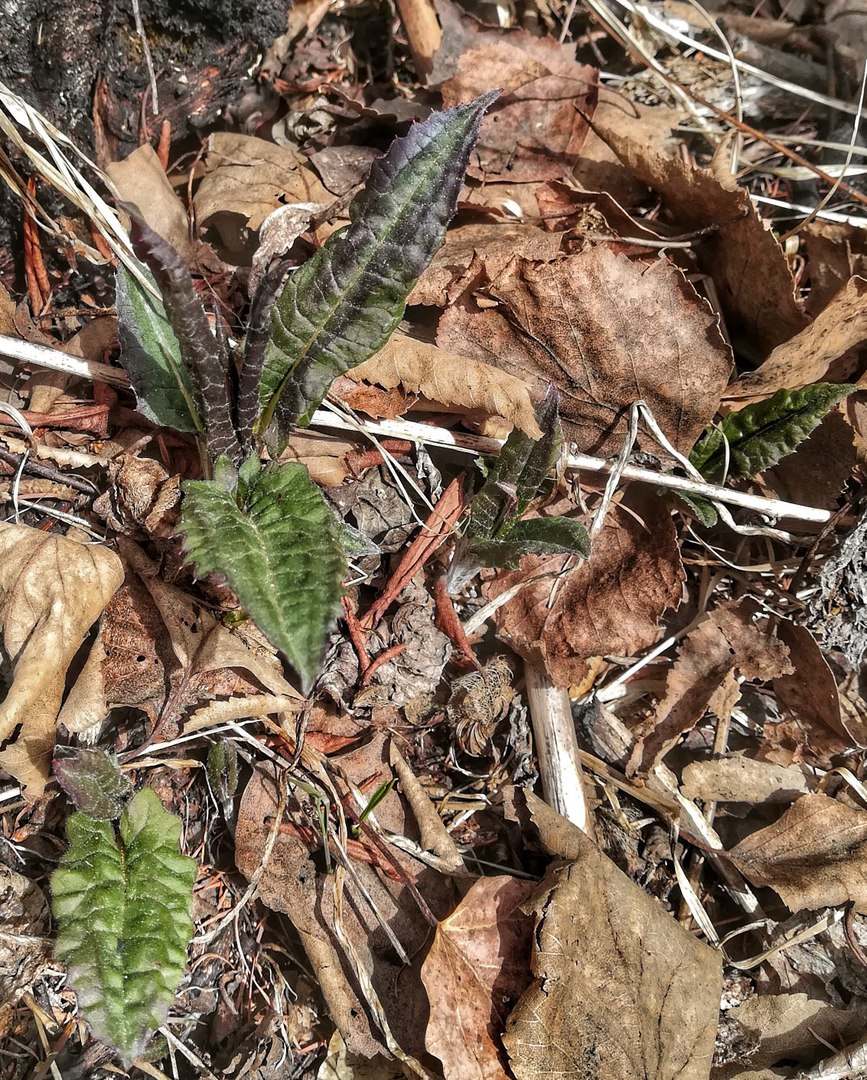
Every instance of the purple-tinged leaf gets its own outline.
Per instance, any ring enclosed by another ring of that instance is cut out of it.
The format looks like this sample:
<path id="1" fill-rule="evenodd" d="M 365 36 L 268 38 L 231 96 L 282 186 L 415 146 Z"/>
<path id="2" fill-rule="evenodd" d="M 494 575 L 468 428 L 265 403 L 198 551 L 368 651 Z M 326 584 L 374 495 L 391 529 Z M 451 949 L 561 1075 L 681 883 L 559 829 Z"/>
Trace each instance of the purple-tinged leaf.
<path id="1" fill-rule="evenodd" d="M 129 780 L 121 771 L 115 756 L 97 748 L 80 748 L 57 745 L 54 752 L 53 771 L 60 786 L 79 811 L 94 819 L 107 821 L 118 818 L 133 789 Z"/>
<path id="2" fill-rule="evenodd" d="M 402 318 L 407 295 L 444 240 L 447 225 L 455 212 L 458 196 L 483 114 L 499 94 L 494 90 L 469 104 L 438 113 L 413 126 L 405 137 L 395 140 L 387 154 L 373 163 L 367 184 L 349 206 L 351 225 L 333 234 L 320 250 L 290 277 L 272 313 L 271 338 L 265 356 L 259 399 L 261 411 L 256 434 L 266 434 L 275 450 L 284 443 L 291 423 L 308 424 L 334 378 L 364 361 L 385 343 Z"/>

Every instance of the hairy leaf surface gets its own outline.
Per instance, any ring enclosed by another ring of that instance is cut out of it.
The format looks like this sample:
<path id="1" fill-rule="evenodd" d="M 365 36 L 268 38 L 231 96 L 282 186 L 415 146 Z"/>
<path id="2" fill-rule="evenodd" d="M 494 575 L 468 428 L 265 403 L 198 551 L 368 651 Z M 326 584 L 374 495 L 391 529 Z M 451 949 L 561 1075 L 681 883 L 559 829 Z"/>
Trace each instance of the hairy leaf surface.
<path id="1" fill-rule="evenodd" d="M 719 425 L 707 429 L 691 452 L 690 459 L 708 480 L 716 481 L 726 475 L 734 477 L 750 477 L 773 466 L 781 459 L 795 450 L 801 442 L 809 436 L 831 408 L 855 389 L 852 385 L 817 383 L 799 390 L 780 390 L 768 399 L 729 414 Z"/>
<path id="2" fill-rule="evenodd" d="M 52 877 L 53 909 L 59 928 L 56 949 L 58 959 L 66 963 L 82 1016 L 89 1022 L 95 1036 L 118 1050 L 127 1066 L 141 1054 L 148 1034 L 163 1023 L 185 965 L 186 949 L 193 932 L 191 905 L 196 863 L 178 852 L 179 820 L 164 810 L 154 790 L 145 788 L 135 796 L 120 818 L 119 836 L 109 822 L 97 821 L 80 812 L 73 814 L 67 825 L 70 846 Z"/>
<path id="3" fill-rule="evenodd" d="M 61 787 L 78 810 L 97 820 L 111 820 L 119 817 L 125 803 L 132 793 L 132 783 L 121 771 L 116 756 L 98 748 L 65 746 L 59 745 L 54 748 L 53 772 Z"/>
<path id="4" fill-rule="evenodd" d="M 261 415 L 256 429 L 260 434 L 273 425 L 269 435 L 279 447 L 291 423 L 307 424 L 334 378 L 363 361 L 384 344 L 401 319 L 407 295 L 443 241 L 448 223 L 455 211 L 456 202 L 482 115 L 498 94 L 494 90 L 469 104 L 433 114 L 394 142 L 386 155 L 374 163 L 366 186 L 350 204 L 350 225 L 332 235 L 324 246 L 289 279 L 273 311 L 271 339 L 266 351 L 260 390 Z"/>
<path id="5" fill-rule="evenodd" d="M 292 462 L 267 467 L 251 476 L 244 464 L 237 494 L 211 482 L 186 481 L 181 526 L 189 557 L 201 573 L 217 572 L 224 575 L 242 605 L 275 646 L 283 652 L 301 676 L 305 689 L 309 688 L 319 669 L 329 629 L 337 614 L 345 562 L 336 534 L 335 519 L 303 465 Z"/>

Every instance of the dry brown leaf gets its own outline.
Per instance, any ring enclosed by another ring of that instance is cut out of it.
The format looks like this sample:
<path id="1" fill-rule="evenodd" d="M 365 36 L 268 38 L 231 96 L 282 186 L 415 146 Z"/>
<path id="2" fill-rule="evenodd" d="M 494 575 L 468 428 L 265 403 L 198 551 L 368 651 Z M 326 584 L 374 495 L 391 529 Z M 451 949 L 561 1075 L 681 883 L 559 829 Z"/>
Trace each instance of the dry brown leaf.
<path id="1" fill-rule="evenodd" d="M 828 413 L 816 429 L 796 449 L 763 474 L 764 483 L 778 498 L 835 511 L 839 508 L 840 495 L 858 464 L 857 434 L 852 422 L 853 408 L 857 408 L 858 394 L 854 394 Z M 749 403 L 740 401 L 731 403 L 736 408 Z"/>
<path id="2" fill-rule="evenodd" d="M 867 277 L 867 239 L 863 230 L 847 224 L 840 224 L 817 220 L 810 223 L 803 232 L 810 289 L 805 305 L 808 314 L 814 317 L 824 310 L 833 297 L 839 293 L 853 276 Z"/>
<path id="3" fill-rule="evenodd" d="M 0 741 L 9 740 L 0 754 L 0 764 L 36 797 L 41 793 L 50 773 L 56 725 L 69 667 L 87 633 L 123 581 L 123 567 L 118 557 L 105 546 L 87 545 L 21 525 L 0 522 L 0 622 L 3 650 L 12 667 L 12 682 L 0 707 Z"/>
<path id="4" fill-rule="evenodd" d="M 296 430 L 288 441 L 281 457 L 285 461 L 298 461 L 305 465 L 314 482 L 326 487 L 338 487 L 351 472 L 347 462 L 347 455 L 357 450 L 357 444 L 351 440 L 323 435 L 308 431 Z"/>
<path id="5" fill-rule="evenodd" d="M 823 794 L 810 794 L 798 799 L 777 822 L 750 835 L 729 852 L 729 858 L 752 884 L 775 889 L 791 911 L 840 906 L 852 902 L 856 911 L 867 914 L 867 812 L 852 808 Z"/>
<path id="6" fill-rule="evenodd" d="M 446 307 L 470 285 L 482 266 L 489 280 L 494 277 L 517 255 L 539 262 L 552 261 L 559 256 L 563 233 L 546 231 L 533 224 L 524 224 L 511 221 L 461 225 L 449 230 L 444 243 L 416 284 L 407 303 Z"/>
<path id="7" fill-rule="evenodd" d="M 867 337 L 867 279 L 854 276 L 807 328 L 775 348 L 758 369 L 743 376 L 727 390 L 725 399 L 747 404 L 743 399 L 763 399 L 782 389 L 797 389 L 825 378 L 832 364 L 843 359 L 852 350 L 863 346 Z"/>
<path id="8" fill-rule="evenodd" d="M 374 383 L 388 390 L 400 386 L 406 391 L 448 405 L 506 419 L 533 439 L 540 439 L 542 434 L 535 419 L 534 405 L 525 382 L 503 370 L 417 340 L 397 332 L 378 353 L 348 373 L 352 381 Z"/>
<path id="9" fill-rule="evenodd" d="M 648 266 L 613 253 L 602 245 L 547 265 L 516 258 L 485 290 L 501 306 L 481 311 L 470 299 L 443 312 L 438 329 L 438 345 L 495 365 L 528 382 L 535 395 L 542 396 L 550 382 L 558 386 L 564 433 L 584 453 L 607 455 L 620 451 L 626 431 L 628 405 L 640 399 L 647 403 L 671 443 L 686 454 L 717 409 L 732 366 L 731 352 L 720 335 L 716 318 L 675 266 L 660 259 Z M 662 454 L 654 442 L 643 447 Z"/>
<path id="10" fill-rule="evenodd" d="M 431 1003 L 425 1038 L 425 1047 L 443 1063 L 445 1080 L 510 1080 L 500 1039 L 508 1012 L 530 983 L 529 961 L 534 919 L 520 908 L 536 888 L 534 883 L 509 877 L 489 877 L 476 881 L 453 913 L 439 924 L 435 937 L 421 970 L 421 977 Z"/>
<path id="11" fill-rule="evenodd" d="M 448 0 L 437 0 L 436 6 L 442 26 L 442 44 L 435 55 L 431 83 L 439 85 L 445 107 L 469 101 L 493 87 L 504 87 L 504 94 L 485 116 L 468 170 L 470 176 L 492 180 L 499 178 L 522 182 L 559 178 L 568 173 L 575 163 L 589 129 L 580 112 L 592 114 L 598 87 L 598 70 L 576 62 L 574 47 L 558 44 L 550 38 L 539 38 L 522 29 L 507 30 L 484 27 Z"/>
<path id="12" fill-rule="evenodd" d="M 286 147 L 249 135 L 224 132 L 210 135 L 204 163 L 206 171 L 193 199 L 197 222 L 202 227 L 214 226 L 218 231 L 222 242 L 230 252 L 245 253 L 249 246 L 241 235 L 239 224 L 254 232 L 259 229 L 266 217 L 279 207 L 291 204 L 315 204 L 324 208 L 333 202 L 333 198 L 301 156 Z"/>
<path id="13" fill-rule="evenodd" d="M 590 558 L 559 580 L 549 575 L 527 585 L 497 612 L 498 633 L 524 656 L 540 651 L 551 678 L 560 686 L 578 685 L 588 672 L 587 658 L 603 655 L 631 656 L 657 640 L 659 621 L 666 609 L 679 606 L 684 577 L 674 525 L 663 499 L 629 495 L 640 520 L 620 507 L 612 510 L 592 549 Z M 518 571 L 499 574 L 487 587 L 488 595 L 498 595 L 515 584 L 545 574 L 553 575 L 562 570 L 568 560 L 525 557 Z M 553 605 L 548 606 L 554 580 L 558 580 Z"/>
<path id="14" fill-rule="evenodd" d="M 713 802 L 740 802 L 755 805 L 766 803 L 789 803 L 810 791 L 810 771 L 801 766 L 793 765 L 786 767 L 757 759 L 739 751 L 724 757 L 690 762 L 683 770 L 681 792 L 686 799 Z"/>
<path id="15" fill-rule="evenodd" d="M 659 193 L 678 225 L 685 228 L 719 227 L 696 248 L 701 268 L 713 279 L 729 333 L 742 353 L 761 361 L 777 346 L 802 330 L 807 321 L 795 297 L 792 275 L 780 245 L 763 222 L 744 190 L 727 190 L 708 170 L 694 169 L 679 158 L 669 157 L 649 149 L 630 137 L 622 137 L 615 126 L 604 130 L 605 139 L 636 177 Z"/>
<path id="16" fill-rule="evenodd" d="M 34 983 L 53 960 L 51 939 L 46 934 L 50 920 L 48 904 L 42 890 L 29 879 L 0 863 L 0 1039 L 4 1039 L 11 1025 L 14 1007 L 23 993 L 31 991 Z"/>
<path id="17" fill-rule="evenodd" d="M 176 194 L 156 153 L 150 143 L 145 142 L 122 161 L 108 164 L 105 170 L 116 188 L 121 199 L 137 207 L 147 224 L 168 242 L 187 260 L 193 255 L 189 231 L 190 225 L 186 209 Z"/>
<path id="18" fill-rule="evenodd" d="M 716 609 L 687 636 L 667 677 L 665 694 L 652 718 L 636 732 L 637 741 L 627 766 L 628 775 L 647 774 L 672 749 L 683 735 L 694 728 L 708 710 L 727 720 L 740 695 L 737 673 L 746 679 L 767 680 L 793 672 L 784 643 L 757 627 L 751 620 L 750 610 L 738 604 L 726 604 Z"/>
<path id="19" fill-rule="evenodd" d="M 535 981 L 510 1015 L 504 1040 L 516 1080 L 540 1080 L 541 1076 L 595 1080 L 624 1080 L 638 1077 L 655 1080 L 708 1080 L 713 1052 L 722 982 L 720 954 L 692 936 L 655 900 L 634 883 L 580 831 L 527 791 L 522 795 L 547 848 L 559 848 L 574 861 L 552 865 L 532 899 L 537 918 L 532 968 Z"/>
<path id="20" fill-rule="evenodd" d="M 371 1056 L 386 1050 L 365 1001 L 365 996 L 335 932 L 334 874 L 323 873 L 321 845 L 309 823 L 317 820 L 314 803 L 298 789 L 290 789 L 285 821 L 287 828 L 279 835 L 259 883 L 259 897 L 266 906 L 290 916 L 314 970 L 333 1019 L 351 1052 Z M 342 914 L 343 928 L 383 1006 L 396 1040 L 411 1054 L 424 1054 L 424 1022 L 428 1003 L 418 975 L 422 951 L 430 939 L 430 926 L 405 885 L 379 872 L 369 863 L 353 857 L 353 874 L 346 877 Z M 273 776 L 258 769 L 248 784 L 241 801 L 235 838 L 236 864 L 249 879 L 260 867 L 262 850 L 273 824 L 277 799 Z M 386 736 L 380 732 L 360 747 L 339 755 L 340 770 L 369 795 L 393 776 Z M 393 847 L 389 848 L 397 864 L 418 889 L 437 919 L 455 908 L 456 896 L 450 879 Z M 403 797 L 393 790 L 376 806 L 376 818 L 381 828 L 423 844 L 420 828 Z M 419 959 L 410 968 L 402 963 L 386 935 L 377 914 L 395 934 L 410 957 Z M 362 896 L 362 885 L 375 908 Z M 307 838 L 297 829 L 307 829 Z"/>

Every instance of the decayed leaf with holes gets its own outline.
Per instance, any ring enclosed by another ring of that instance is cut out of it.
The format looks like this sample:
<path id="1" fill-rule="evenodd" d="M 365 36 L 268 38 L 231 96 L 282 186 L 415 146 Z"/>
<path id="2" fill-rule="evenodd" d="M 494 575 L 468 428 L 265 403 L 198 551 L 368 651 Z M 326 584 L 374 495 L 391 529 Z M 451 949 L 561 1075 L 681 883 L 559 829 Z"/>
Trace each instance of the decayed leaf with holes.
<path id="1" fill-rule="evenodd" d="M 374 383 L 388 390 L 400 386 L 408 393 L 419 395 L 445 405 L 459 406 L 463 410 L 502 417 L 534 439 L 541 439 L 542 433 L 535 419 L 533 403 L 526 382 L 500 369 L 439 348 L 396 332 L 382 349 L 367 361 L 348 372 L 348 377 L 356 382 Z"/>
<path id="2" fill-rule="evenodd" d="M 654 714 L 636 730 L 636 744 L 627 766 L 628 775 L 647 774 L 675 746 L 679 739 L 701 721 L 708 710 L 727 720 L 740 696 L 740 684 L 737 678 L 766 680 L 792 674 L 786 645 L 752 621 L 750 608 L 737 604 L 724 604 L 715 610 L 687 636 L 667 677 L 665 693 Z"/>
<path id="3" fill-rule="evenodd" d="M 51 752 L 55 742 L 55 727 L 70 664 L 89 630 L 123 580 L 123 567 L 117 556 L 105 547 L 81 544 L 61 536 L 49 535 L 26 526 L 3 522 L 0 526 L 0 622 L 3 650 L 12 665 L 12 683 L 0 707 L 0 741 L 10 740 L 0 754 L 0 765 L 36 795 L 40 794 L 49 776 Z"/>
<path id="4" fill-rule="evenodd" d="M 652 897 L 628 878 L 586 835 L 525 789 L 520 795 L 545 848 L 570 860 L 552 863 L 531 901 L 536 920 L 531 968 L 535 980 L 508 1018 L 504 1040 L 516 1080 L 538 1080 L 542 1077 L 592 1077 L 596 1080 L 621 1080 L 638 1076 L 650 1080 L 707 1080 L 713 1054 L 722 979 L 720 954 L 689 933 Z"/>
<path id="5" fill-rule="evenodd" d="M 686 454 L 715 414 L 731 370 L 732 356 L 720 333 L 715 316 L 678 269 L 662 259 L 645 266 L 599 245 L 554 263 L 540 264 L 517 258 L 483 290 L 499 305 L 479 307 L 471 296 L 445 311 L 438 325 L 438 345 L 497 366 L 528 382 L 535 395 L 541 398 L 550 383 L 558 387 L 564 435 L 583 452 L 602 455 L 618 453 L 626 436 L 628 406 L 638 400 L 646 401 L 672 445 Z M 657 444 L 644 440 L 641 447 L 664 456 Z"/>
<path id="6" fill-rule="evenodd" d="M 654 642 L 659 634 L 659 621 L 666 609 L 679 606 L 684 577 L 674 525 L 664 501 L 653 495 L 628 492 L 628 508 L 612 508 L 604 528 L 594 542 L 589 558 L 562 578 L 556 577 L 570 562 L 562 557 L 524 557 L 519 570 L 500 574 L 487 586 L 488 595 L 495 596 L 524 580 L 530 582 L 497 612 L 498 633 L 523 656 L 540 654 L 551 677 L 560 686 L 577 685 L 587 675 L 589 658 L 608 654 L 631 656 Z"/>
<path id="7" fill-rule="evenodd" d="M 811 794 L 798 799 L 775 823 L 750 835 L 729 852 L 729 858 L 749 881 L 758 886 L 774 888 L 792 912 L 840 906 L 851 902 L 858 913 L 867 913 L 867 811 L 853 808 L 823 794 Z"/>
<path id="8" fill-rule="evenodd" d="M 533 883 L 509 877 L 488 877 L 474 883 L 456 910 L 438 925 L 436 935 L 422 967 L 421 976 L 430 1000 L 430 1013 L 425 1036 L 425 1047 L 442 1061 L 446 1080 L 508 1080 L 504 1051 L 500 1039 L 508 1012 L 530 982 L 529 961 L 534 919 L 521 909 L 536 887 Z"/>

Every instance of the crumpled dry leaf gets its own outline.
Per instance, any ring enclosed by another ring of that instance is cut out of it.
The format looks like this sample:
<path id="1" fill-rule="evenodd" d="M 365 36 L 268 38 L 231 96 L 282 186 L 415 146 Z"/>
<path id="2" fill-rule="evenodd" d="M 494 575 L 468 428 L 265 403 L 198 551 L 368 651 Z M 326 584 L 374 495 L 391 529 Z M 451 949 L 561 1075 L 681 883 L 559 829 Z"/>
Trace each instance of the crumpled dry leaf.
<path id="1" fill-rule="evenodd" d="M 49 776 L 56 724 L 65 687 L 68 668 L 88 632 L 124 579 L 121 560 L 105 546 L 87 545 L 21 525 L 5 522 L 0 523 L 0 622 L 3 650 L 12 665 L 12 682 L 0 707 L 0 741 L 10 740 L 0 754 L 0 765 L 27 787 L 29 795 L 40 795 Z"/>
<path id="2" fill-rule="evenodd" d="M 145 142 L 123 160 L 106 165 L 106 172 L 115 186 L 122 201 L 135 205 L 148 225 L 179 252 L 188 261 L 193 255 L 193 246 L 190 237 L 190 224 L 186 209 L 174 190 L 156 153 L 150 143 Z"/>
<path id="3" fill-rule="evenodd" d="M 291 917 L 318 980 L 331 1015 L 351 1052 L 369 1057 L 387 1050 L 366 1005 L 364 993 L 335 932 L 334 874 L 323 874 L 321 844 L 309 822 L 317 820 L 315 807 L 305 794 L 290 787 L 284 826 L 259 881 L 259 897 L 264 904 Z M 411 1054 L 424 1053 L 424 1031 L 419 1019 L 426 1015 L 427 1001 L 418 974 L 423 948 L 429 939 L 431 928 L 406 886 L 355 856 L 375 857 L 376 848 L 362 846 L 351 851 L 353 874 L 346 876 L 342 909 L 342 926 L 382 1004 L 396 1040 Z M 238 869 L 250 878 L 260 867 L 262 850 L 273 824 L 277 799 L 273 776 L 257 769 L 247 786 L 240 804 L 235 839 L 235 856 Z M 380 732 L 360 747 L 337 757 L 342 772 L 369 794 L 394 777 L 389 758 L 386 736 Z M 456 906 L 452 880 L 392 846 L 391 856 L 417 888 L 436 918 L 442 918 Z M 402 797 L 393 789 L 376 807 L 376 820 L 381 828 L 424 844 L 422 830 Z M 396 954 L 375 912 L 393 930 L 408 956 L 419 960 L 408 968 Z M 371 899 L 364 898 L 359 884 Z"/>
<path id="4" fill-rule="evenodd" d="M 443 1062 L 445 1080 L 509 1080 L 505 1066 L 505 1055 L 500 1039 L 508 1012 L 530 983 L 529 960 L 534 919 L 520 908 L 534 891 L 536 884 L 508 876 L 482 878 L 474 883 L 455 911 L 438 925 L 436 935 L 422 967 L 421 976 L 431 1003 L 425 1037 L 426 1048 Z"/>
<path id="5" fill-rule="evenodd" d="M 221 240 L 230 253 L 246 253 L 248 245 L 240 234 L 239 223 L 255 233 L 265 218 L 280 206 L 292 204 L 315 204 L 323 208 L 333 203 L 333 198 L 302 156 L 283 146 L 252 136 L 236 133 L 223 132 L 210 135 L 204 163 L 206 173 L 197 190 L 193 202 L 197 221 L 201 227 L 214 226 L 219 232 Z"/>
<path id="6" fill-rule="evenodd" d="M 603 131 L 606 140 L 637 178 L 659 193 L 678 224 L 685 228 L 720 227 L 702 240 L 696 251 L 700 266 L 713 279 L 729 333 L 743 354 L 762 361 L 774 348 L 801 331 L 808 321 L 795 297 L 793 279 L 781 246 L 764 224 L 745 190 L 724 188 L 709 170 L 694 169 L 679 158 L 668 157 L 645 147 L 630 137 L 623 138 L 615 127 Z"/>
<path id="7" fill-rule="evenodd" d="M 65 702 L 59 719 L 70 731 L 80 733 L 102 721 L 112 707 L 136 707 L 145 712 L 153 723 L 158 717 L 176 724 L 184 710 L 219 697 L 248 696 L 265 690 L 301 703 L 302 698 L 285 678 L 278 658 L 264 647 L 259 648 L 217 622 L 203 606 L 159 577 L 159 568 L 131 541 L 121 541 L 121 551 L 127 570 L 125 583 L 107 606 L 101 628 L 81 676 Z"/>
<path id="8" fill-rule="evenodd" d="M 539 650 L 552 680 L 559 686 L 578 685 L 587 674 L 589 657 L 612 654 L 629 657 L 656 641 L 659 621 L 666 609 L 679 606 L 684 577 L 674 525 L 665 502 L 657 497 L 629 493 L 629 503 L 640 519 L 618 507 L 612 508 L 604 527 L 594 542 L 590 557 L 558 582 L 553 605 L 548 607 L 554 576 L 546 576 L 522 589 L 497 612 L 498 633 L 525 657 Z M 517 583 L 544 574 L 555 575 L 568 563 L 568 559 L 527 556 L 517 571 L 498 574 L 485 591 L 494 597 Z"/>
<path id="9" fill-rule="evenodd" d="M 786 645 L 754 624 L 751 611 L 740 604 L 734 603 L 719 606 L 686 637 L 667 676 L 665 693 L 654 715 L 636 731 L 636 743 L 627 766 L 628 775 L 646 774 L 665 757 L 683 735 L 694 728 L 708 710 L 726 720 L 740 697 L 740 685 L 736 676 L 763 681 L 793 673 Z"/>
<path id="10" fill-rule="evenodd" d="M 628 878 L 585 834 L 553 811 L 527 790 L 517 795 L 524 800 L 545 847 L 572 860 L 551 865 L 531 902 L 537 918 L 531 967 L 535 980 L 510 1015 L 504 1040 L 516 1080 L 538 1080 L 543 1077 L 591 1077 L 595 1080 L 623 1080 L 634 1077 L 660 1080 L 707 1080 L 712 1059 L 722 981 L 720 954 L 695 938 L 654 899 Z"/>
<path id="11" fill-rule="evenodd" d="M 743 376 L 726 391 L 725 399 L 738 403 L 735 407 L 768 397 L 780 389 L 797 389 L 825 378 L 831 365 L 867 341 L 867 278 L 853 276 L 809 326 L 787 341 L 777 346 L 759 368 Z"/>
<path id="12" fill-rule="evenodd" d="M 580 111 L 592 114 L 598 86 L 598 70 L 576 63 L 574 47 L 558 44 L 550 38 L 537 37 L 522 29 L 505 30 L 484 27 L 448 0 L 438 0 L 436 5 L 443 31 L 442 44 L 435 55 L 430 84 L 439 85 L 445 107 L 470 101 L 493 86 L 504 87 L 504 94 L 485 117 L 468 170 L 470 176 L 491 180 L 501 178 L 521 182 L 560 178 L 572 169 L 586 137 L 588 126 Z"/>
<path id="13" fill-rule="evenodd" d="M 824 794 L 810 794 L 798 799 L 775 823 L 748 836 L 728 853 L 729 858 L 747 879 L 755 885 L 774 888 L 792 912 L 839 906 L 852 902 L 856 911 L 867 914 L 867 812 L 852 808 Z"/>
<path id="14" fill-rule="evenodd" d="M 723 757 L 689 762 L 683 770 L 681 792 L 685 798 L 695 801 L 748 803 L 753 806 L 769 803 L 790 803 L 800 796 L 810 791 L 811 770 L 799 765 L 783 766 L 760 760 L 748 754 L 737 752 Z"/>
<path id="15" fill-rule="evenodd" d="M 502 370 L 396 332 L 381 351 L 347 373 L 353 381 L 375 383 L 387 390 L 400 386 L 407 392 L 421 395 L 433 401 L 506 419 L 533 439 L 541 438 L 542 433 L 535 418 L 534 405 L 525 382 Z"/>
<path id="16" fill-rule="evenodd" d="M 448 230 L 444 244 L 416 284 L 408 299 L 408 304 L 415 304 L 445 307 L 470 286 L 482 267 L 488 279 L 496 277 L 516 254 L 537 262 L 552 261 L 558 257 L 564 233 L 540 229 L 536 224 L 526 224 L 509 221 L 494 222 L 459 225 Z"/>
<path id="17" fill-rule="evenodd" d="M 853 276 L 867 277 L 867 239 L 863 230 L 848 224 L 839 224 L 815 219 L 802 232 L 806 251 L 810 290 L 805 304 L 808 314 L 814 317 L 824 310 L 833 297 L 839 293 Z"/>
<path id="18" fill-rule="evenodd" d="M 646 402 L 668 438 L 678 450 L 687 454 L 716 412 L 732 366 L 731 352 L 721 337 L 716 318 L 675 266 L 659 258 L 648 266 L 613 253 L 602 244 L 551 264 L 540 264 L 517 258 L 485 289 L 488 295 L 501 303 L 501 307 L 481 309 L 469 299 L 445 310 L 438 325 L 438 345 L 500 367 L 526 382 L 540 398 L 551 382 L 558 387 L 564 434 L 582 452 L 604 456 L 620 452 L 626 432 L 628 406 L 639 399 Z M 644 448 L 663 455 L 655 443 L 643 442 Z"/>
<path id="19" fill-rule="evenodd" d="M 42 891 L 29 879 L 0 863 L 0 1040 L 4 1037 L 13 1009 L 21 994 L 29 990 L 42 971 L 53 962 L 52 942 L 46 934 L 50 920 L 48 904 Z"/>
<path id="20" fill-rule="evenodd" d="M 338 487 L 351 472 L 347 460 L 347 455 L 357 450 L 358 446 L 352 440 L 299 429 L 294 431 L 288 441 L 280 458 L 281 461 L 297 461 L 304 464 L 314 482 L 325 487 Z"/>
<path id="21" fill-rule="evenodd" d="M 406 1074 L 399 1062 L 387 1060 L 381 1056 L 370 1059 L 363 1058 L 350 1054 L 339 1030 L 335 1031 L 328 1043 L 328 1055 L 320 1066 L 315 1080 L 406 1080 Z"/>

